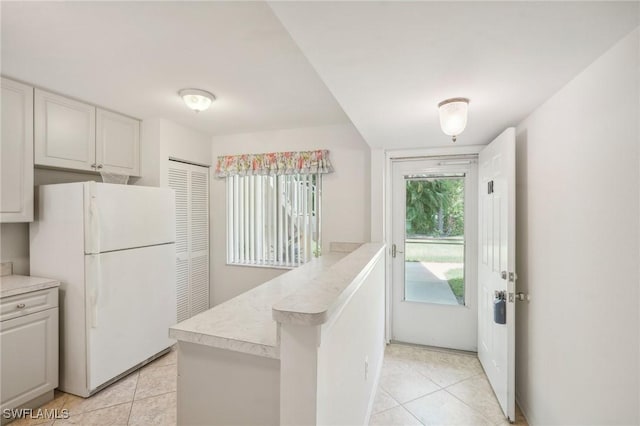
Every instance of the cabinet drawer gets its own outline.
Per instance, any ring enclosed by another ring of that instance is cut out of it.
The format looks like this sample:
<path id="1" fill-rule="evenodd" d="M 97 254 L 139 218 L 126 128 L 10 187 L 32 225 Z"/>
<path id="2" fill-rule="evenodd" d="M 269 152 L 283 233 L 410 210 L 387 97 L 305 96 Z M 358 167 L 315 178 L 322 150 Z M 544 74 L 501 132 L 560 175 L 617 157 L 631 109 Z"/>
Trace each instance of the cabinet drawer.
<path id="1" fill-rule="evenodd" d="M 21 316 L 56 307 L 58 306 L 58 287 L 31 292 L 4 298 L 0 300 L 0 322 Z"/>

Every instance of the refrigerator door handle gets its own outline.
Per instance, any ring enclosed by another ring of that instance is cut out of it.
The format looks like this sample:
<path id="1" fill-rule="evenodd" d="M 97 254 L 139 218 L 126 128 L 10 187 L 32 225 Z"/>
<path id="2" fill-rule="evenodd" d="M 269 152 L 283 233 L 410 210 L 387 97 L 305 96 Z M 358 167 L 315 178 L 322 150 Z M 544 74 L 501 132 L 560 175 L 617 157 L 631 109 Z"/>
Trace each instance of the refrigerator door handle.
<path id="1" fill-rule="evenodd" d="M 95 254 L 100 252 L 100 218 L 97 198 L 95 188 L 97 183 L 93 182 L 89 182 L 87 185 L 87 190 L 85 194 L 89 202 L 86 212 L 87 232 L 85 232 L 86 254 Z"/>
<path id="2" fill-rule="evenodd" d="M 101 298 L 101 265 L 100 256 L 90 255 L 87 258 L 87 270 L 89 279 L 87 281 L 89 285 L 88 291 L 89 313 L 89 324 L 90 328 L 97 328 L 98 324 L 98 305 Z"/>

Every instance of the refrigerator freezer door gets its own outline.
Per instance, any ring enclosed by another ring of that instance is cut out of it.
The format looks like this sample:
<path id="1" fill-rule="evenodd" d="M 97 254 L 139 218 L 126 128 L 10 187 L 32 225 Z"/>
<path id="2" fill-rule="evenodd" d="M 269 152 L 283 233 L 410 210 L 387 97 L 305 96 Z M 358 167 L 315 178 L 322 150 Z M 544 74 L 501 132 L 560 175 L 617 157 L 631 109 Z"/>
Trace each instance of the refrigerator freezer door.
<path id="1" fill-rule="evenodd" d="M 155 246 L 85 256 L 85 265 L 87 277 L 86 305 L 88 311 L 86 316 L 88 361 L 88 390 L 92 391 L 106 382 L 172 345 L 174 341 L 168 337 L 168 328 L 176 323 L 175 256 L 174 243 Z"/>
<path id="2" fill-rule="evenodd" d="M 126 249 L 175 242 L 175 203 L 173 190 L 166 188 L 121 185 L 87 182 L 84 186 L 85 220 L 85 254 L 94 254 Z"/>

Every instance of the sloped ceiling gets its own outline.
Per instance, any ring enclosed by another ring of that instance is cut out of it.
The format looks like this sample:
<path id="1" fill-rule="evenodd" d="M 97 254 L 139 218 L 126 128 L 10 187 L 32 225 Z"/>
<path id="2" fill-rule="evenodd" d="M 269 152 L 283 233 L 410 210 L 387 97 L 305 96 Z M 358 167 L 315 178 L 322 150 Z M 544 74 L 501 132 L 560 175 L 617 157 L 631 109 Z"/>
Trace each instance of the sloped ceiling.
<path id="1" fill-rule="evenodd" d="M 272 2 L 1 2 L 1 70 L 3 74 L 143 119 L 160 116 L 213 135 L 353 122 L 371 147 L 408 148 L 450 145 L 452 141 L 440 131 L 436 103 L 448 97 L 465 96 L 471 99 L 468 126 L 457 144 L 485 144 L 509 125 L 516 124 L 637 25 L 639 2 Z M 188 87 L 202 88 L 216 94 L 218 99 L 210 110 L 196 114 L 186 108 L 176 91 Z"/>
<path id="2" fill-rule="evenodd" d="M 2 1 L 1 6 L 1 68 L 2 74 L 140 118 L 163 117 L 213 135 L 350 122 L 339 105 L 265 2 L 10 2 Z M 178 90 L 191 87 L 200 88 L 214 93 L 218 98 L 210 110 L 196 114 L 187 108 L 177 94 Z"/>
<path id="3" fill-rule="evenodd" d="M 408 148 L 442 146 L 452 142 L 440 131 L 437 102 L 452 97 L 470 97 L 468 125 L 457 144 L 485 144 L 507 127 L 518 123 L 616 42 L 638 25 L 639 2 L 270 2 L 271 7 L 292 36 L 362 135 L 371 146 L 387 148 Z"/>

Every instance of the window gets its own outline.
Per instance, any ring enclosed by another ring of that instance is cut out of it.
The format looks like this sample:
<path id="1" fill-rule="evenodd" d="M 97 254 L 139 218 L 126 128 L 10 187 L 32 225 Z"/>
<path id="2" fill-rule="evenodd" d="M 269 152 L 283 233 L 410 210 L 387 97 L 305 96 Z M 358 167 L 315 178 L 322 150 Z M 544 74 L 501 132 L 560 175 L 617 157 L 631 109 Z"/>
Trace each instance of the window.
<path id="1" fill-rule="evenodd" d="M 229 264 L 261 266 L 295 267 L 308 261 L 313 257 L 319 255 L 320 241 L 320 214 L 321 174 L 284 174 L 282 175 L 235 175 L 227 177 L 227 260 Z"/>
<path id="2" fill-rule="evenodd" d="M 465 189 L 465 174 L 426 174 L 405 176 L 406 197 L 405 216 L 405 301 L 422 302 L 455 305 L 465 305 Z"/>

